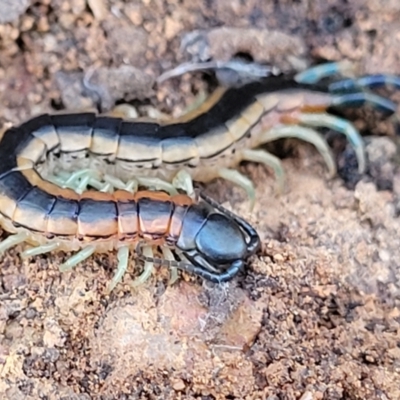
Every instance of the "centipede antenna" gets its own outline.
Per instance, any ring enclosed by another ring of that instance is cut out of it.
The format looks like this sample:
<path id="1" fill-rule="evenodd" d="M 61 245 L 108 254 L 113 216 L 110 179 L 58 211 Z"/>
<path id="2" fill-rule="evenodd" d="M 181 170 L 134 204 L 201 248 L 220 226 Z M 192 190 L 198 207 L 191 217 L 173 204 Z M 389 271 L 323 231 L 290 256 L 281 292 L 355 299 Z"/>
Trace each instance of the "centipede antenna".
<path id="1" fill-rule="evenodd" d="M 187 253 L 182 253 L 189 262 L 172 260 L 164 260 L 159 258 L 149 257 L 142 254 L 140 254 L 140 259 L 152 265 L 155 263 L 172 268 L 177 268 L 197 275 L 205 279 L 215 283 L 222 283 L 232 279 L 244 265 L 244 260 L 236 260 L 226 269 L 222 272 L 218 272 L 214 267 L 212 272 L 199 262 L 194 257 Z M 141 279 L 136 285 L 143 283 Z M 135 281 L 136 282 L 141 278 L 143 274 Z"/>
<path id="2" fill-rule="evenodd" d="M 178 268 L 173 266 L 170 266 L 170 278 L 168 283 L 171 285 L 173 285 L 178 279 Z M 164 259 L 168 261 L 175 261 L 174 255 L 173 254 L 171 250 L 167 247 L 163 246 L 162 249 Z"/>
<path id="3" fill-rule="evenodd" d="M 218 273 L 218 270 L 211 265 L 205 260 L 201 257 L 202 263 L 201 265 L 200 262 L 196 261 L 195 257 L 190 255 L 186 252 L 179 255 L 185 257 L 185 261 L 178 261 L 173 258 L 172 252 L 168 249 L 170 253 L 167 257 L 163 247 L 164 259 L 158 257 L 154 257 L 152 252 L 147 252 L 147 256 L 144 252 L 148 246 L 143 246 L 143 251 L 140 243 L 138 243 L 135 251 L 137 258 L 146 263 L 150 263 L 157 266 L 162 266 L 173 269 L 180 269 L 188 271 L 191 271 L 191 267 L 195 267 L 190 263 L 194 262 L 198 267 L 203 269 L 212 273 Z M 187 257 L 191 257 L 189 261 Z"/>
<path id="4" fill-rule="evenodd" d="M 205 201 L 217 210 L 233 219 L 244 231 L 248 235 L 249 239 L 249 243 L 247 245 L 248 253 L 253 254 L 259 249 L 260 245 L 260 239 L 258 234 L 254 228 L 247 222 L 243 219 L 237 215 L 231 212 L 222 206 L 203 192 L 200 192 L 199 196 Z"/>
<path id="5" fill-rule="evenodd" d="M 191 263 L 179 263 L 179 268 L 186 271 L 197 275 L 209 281 L 216 283 L 222 283 L 231 280 L 244 266 L 244 261 L 240 259 L 236 260 L 231 263 L 229 267 L 222 272 L 212 272 L 206 269 L 187 253 L 184 253 L 185 255 Z"/>
<path id="6" fill-rule="evenodd" d="M 147 254 L 145 254 L 145 249 L 150 246 L 145 246 L 143 243 L 139 242 L 136 246 L 135 251 L 136 257 L 140 260 L 146 263 L 146 262 L 151 263 L 158 266 L 173 267 L 178 267 L 178 261 L 174 260 L 173 258 L 171 259 L 168 257 L 167 259 L 163 259 L 158 257 L 154 257 L 153 252 L 150 253 L 147 249 Z M 143 252 L 142 250 L 143 247 Z"/>

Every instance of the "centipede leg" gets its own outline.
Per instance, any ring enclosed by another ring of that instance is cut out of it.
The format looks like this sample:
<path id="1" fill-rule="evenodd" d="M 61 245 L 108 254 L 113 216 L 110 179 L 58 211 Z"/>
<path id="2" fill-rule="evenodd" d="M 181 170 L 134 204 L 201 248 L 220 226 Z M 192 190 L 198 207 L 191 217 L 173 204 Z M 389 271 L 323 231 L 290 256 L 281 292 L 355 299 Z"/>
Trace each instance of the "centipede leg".
<path id="1" fill-rule="evenodd" d="M 117 118 L 130 119 L 134 119 L 139 117 L 139 115 L 137 109 L 133 106 L 129 104 L 122 104 L 115 106 L 110 112 L 106 114 Z"/>
<path id="2" fill-rule="evenodd" d="M 144 268 L 142 274 L 131 283 L 131 287 L 136 287 L 141 285 L 143 284 L 148 280 L 152 273 L 154 268 L 153 262 L 148 261 L 144 261 Z M 153 258 L 153 251 L 151 246 L 143 246 L 142 252 L 145 257 Z"/>
<path id="3" fill-rule="evenodd" d="M 113 117 L 125 119 L 135 119 L 139 117 L 139 113 L 135 107 L 129 104 L 121 104 L 116 106 L 109 112 L 105 114 Z M 151 119 L 164 120 L 169 120 L 170 118 L 169 116 L 163 113 L 152 106 L 148 106 L 141 109 L 144 111 L 145 116 Z"/>
<path id="4" fill-rule="evenodd" d="M 76 190 L 77 187 L 81 187 L 84 191 L 86 187 L 83 184 L 82 186 L 82 181 L 86 182 L 86 186 L 90 179 L 91 178 L 98 178 L 98 174 L 95 170 L 91 169 L 83 169 L 72 173 L 65 181 L 63 186 L 66 187 Z"/>
<path id="5" fill-rule="evenodd" d="M 77 192 L 75 193 L 82 194 L 85 190 L 86 192 L 89 183 L 91 179 L 92 179 L 90 175 L 86 175 L 86 176 L 81 179 L 81 180 L 74 189 Z"/>
<path id="6" fill-rule="evenodd" d="M 250 209 L 252 210 L 254 206 L 256 197 L 253 182 L 246 177 L 235 170 L 224 168 L 218 169 L 218 176 L 235 184 L 239 186 L 245 190 L 250 200 Z"/>
<path id="7" fill-rule="evenodd" d="M 59 270 L 62 272 L 65 272 L 72 269 L 74 267 L 79 263 L 90 257 L 95 251 L 96 247 L 94 245 L 90 245 L 86 247 L 85 247 L 79 252 L 70 257 L 68 260 L 59 266 Z"/>
<path id="8" fill-rule="evenodd" d="M 122 279 L 128 267 L 129 257 L 129 248 L 128 246 L 124 246 L 120 248 L 119 247 L 117 255 L 118 263 L 117 269 L 110 283 L 109 283 L 107 291 L 110 293 Z"/>
<path id="9" fill-rule="evenodd" d="M 104 181 L 111 184 L 113 188 L 124 190 L 134 193 L 138 190 L 139 185 L 156 190 L 162 190 L 167 192 L 171 195 L 179 194 L 175 187 L 171 184 L 161 179 L 152 177 L 141 177 L 137 176 L 133 179 L 125 183 L 121 180 L 113 176 L 105 174 L 104 177 Z"/>
<path id="10" fill-rule="evenodd" d="M 106 192 L 111 193 L 114 191 L 114 187 L 112 186 L 110 182 L 106 182 L 102 181 L 93 177 L 92 174 L 87 174 L 89 175 L 84 176 L 79 183 L 74 189 L 79 194 L 83 193 L 83 191 L 87 190 L 88 186 L 90 186 L 96 189 L 101 192 Z"/>
<path id="11" fill-rule="evenodd" d="M 188 120 L 191 118 L 191 114 L 194 112 L 198 112 L 198 109 L 209 100 L 209 96 L 208 96 L 206 91 L 205 90 L 201 90 L 195 97 L 193 102 L 186 107 L 182 112 L 179 117 L 180 120 Z"/>
<path id="12" fill-rule="evenodd" d="M 25 232 L 21 232 L 10 236 L 1 242 L 0 243 L 0 254 L 13 247 L 19 244 L 24 242 L 27 238 L 28 237 L 26 233 Z"/>
<path id="13" fill-rule="evenodd" d="M 283 192 L 284 188 L 285 179 L 285 175 L 283 167 L 281 163 L 280 159 L 264 150 L 256 150 L 246 149 L 241 152 L 242 156 L 242 160 L 255 162 L 264 164 L 264 165 L 273 169 L 277 181 L 278 191 L 279 194 Z"/>
<path id="14" fill-rule="evenodd" d="M 51 175 L 46 177 L 47 180 L 57 185 L 62 187 L 64 185 L 65 181 L 66 180 L 62 178 L 59 176 Z"/>
<path id="15" fill-rule="evenodd" d="M 105 192 L 112 193 L 114 190 L 113 186 L 108 182 L 103 182 L 98 179 L 93 178 L 89 176 L 89 180 L 86 181 L 86 186 L 83 190 L 86 190 L 88 185 L 89 186 L 101 192 Z M 77 189 L 78 193 L 82 192 L 82 186 L 79 190 L 79 188 Z"/>
<path id="16" fill-rule="evenodd" d="M 82 193 L 83 191 L 87 190 L 88 184 L 98 190 L 105 191 L 110 191 L 109 184 L 101 182 L 99 173 L 92 169 L 84 169 L 71 173 L 61 172 L 56 175 L 52 175 L 46 178 L 56 184 L 62 187 L 72 189 L 78 193 Z"/>
<path id="17" fill-rule="evenodd" d="M 139 185 L 141 185 L 154 190 L 162 190 L 168 193 L 172 196 L 178 194 L 178 192 L 176 188 L 170 183 L 161 179 L 153 177 L 136 177 L 137 181 L 138 181 Z"/>
<path id="18" fill-rule="evenodd" d="M 46 244 L 29 249 L 22 252 L 21 255 L 22 258 L 27 258 L 42 254 L 48 253 L 53 251 L 57 249 L 58 248 L 60 244 L 57 242 L 52 242 Z"/>
<path id="19" fill-rule="evenodd" d="M 294 79 L 299 83 L 312 84 L 316 83 L 322 79 L 328 77 L 338 74 L 345 76 L 355 76 L 355 67 L 352 63 L 346 60 L 339 62 L 325 63 L 308 69 L 297 74 Z"/>
<path id="20" fill-rule="evenodd" d="M 178 275 L 178 271 L 177 267 L 173 266 L 170 266 L 170 278 L 168 283 L 171 285 L 172 285 L 177 281 L 179 277 Z M 167 247 L 163 246 L 162 249 L 164 259 L 168 261 L 175 261 L 174 255 L 173 254 L 171 250 Z"/>
<path id="21" fill-rule="evenodd" d="M 300 123 L 316 127 L 326 127 L 337 131 L 345 135 L 353 148 L 356 154 L 358 162 L 358 169 L 360 173 L 364 173 L 366 166 L 366 160 L 364 144 L 361 136 L 357 130 L 349 121 L 335 116 L 324 113 L 299 114 L 298 119 Z"/>
<path id="22" fill-rule="evenodd" d="M 104 176 L 104 181 L 109 184 L 115 189 L 125 190 L 130 192 L 133 193 L 137 191 L 138 189 L 138 181 L 135 179 L 129 180 L 129 181 L 125 183 L 121 180 L 113 176 L 106 174 Z"/>
<path id="23" fill-rule="evenodd" d="M 114 190 L 111 184 L 109 183 L 105 183 L 105 184 L 97 189 L 101 192 L 109 193 L 112 193 Z M 92 186 L 92 180 L 90 180 L 89 184 Z"/>
<path id="24" fill-rule="evenodd" d="M 282 138 L 288 138 L 290 137 L 299 139 L 310 143 L 315 146 L 323 158 L 329 170 L 329 174 L 332 178 L 336 173 L 336 167 L 333 155 L 331 150 L 324 137 L 318 132 L 312 129 L 303 127 L 296 125 L 283 125 L 271 129 L 265 132 L 263 136 L 263 142 L 265 143 L 276 140 Z"/>
<path id="25" fill-rule="evenodd" d="M 126 183 L 115 177 L 106 174 L 101 179 L 97 171 L 90 170 L 81 171 L 75 172 L 75 179 L 68 178 L 66 181 L 61 183 L 62 186 L 70 188 L 74 190 L 78 193 L 81 193 L 87 189 L 88 185 L 102 192 L 107 192 L 112 193 L 115 189 L 119 189 L 126 190 L 132 192 L 137 191 L 138 183 L 134 178 Z"/>
<path id="26" fill-rule="evenodd" d="M 180 170 L 175 176 L 173 179 L 172 184 L 175 188 L 184 190 L 187 195 L 191 197 L 194 195 L 193 181 L 192 178 L 189 173 L 185 170 Z"/>

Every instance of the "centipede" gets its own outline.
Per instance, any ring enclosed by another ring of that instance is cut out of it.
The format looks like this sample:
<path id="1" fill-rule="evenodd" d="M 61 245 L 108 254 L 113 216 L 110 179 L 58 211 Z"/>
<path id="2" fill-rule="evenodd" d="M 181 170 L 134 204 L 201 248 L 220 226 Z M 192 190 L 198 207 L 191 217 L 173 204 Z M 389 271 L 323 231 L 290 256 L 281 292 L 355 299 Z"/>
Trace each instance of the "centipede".
<path id="1" fill-rule="evenodd" d="M 36 246 L 22 253 L 24 257 L 41 254 L 56 250 L 72 251 L 81 250 L 59 267 L 65 272 L 95 253 L 117 249 L 119 262 L 116 273 L 110 285 L 111 289 L 118 283 L 128 266 L 129 251 L 133 249 L 148 264 L 138 282 L 142 282 L 151 272 L 153 265 L 157 260 L 153 255 L 152 246 L 163 247 L 164 263 L 173 268 L 179 268 L 198 275 L 207 280 L 220 283 L 231 279 L 243 267 L 245 260 L 259 248 L 260 242 L 256 231 L 245 221 L 227 210 L 205 195 L 201 195 L 201 202 L 196 202 L 188 195 L 180 194 L 172 196 L 164 192 L 138 191 L 134 194 L 128 187 L 111 192 L 85 190 L 80 194 L 69 188 L 64 188 L 42 178 L 38 171 L 53 151 L 67 152 L 78 136 L 84 134 L 82 119 L 71 120 L 70 116 L 42 116 L 5 131 L 0 143 L 0 222 L 4 229 L 12 234 L 0 244 L 0 253 L 21 242 L 29 242 Z M 98 118 L 92 137 L 104 139 L 104 126 Z M 179 252 L 181 261 L 175 260 L 171 247 Z M 96 138 L 93 147 L 97 149 Z"/>
<path id="2" fill-rule="evenodd" d="M 21 253 L 24 258 L 58 250 L 78 252 L 61 265 L 60 270 L 68 270 L 97 252 L 117 250 L 118 266 L 110 284 L 111 289 L 119 282 L 128 267 L 131 250 L 145 263 L 143 274 L 134 282 L 145 282 L 157 262 L 168 266 L 174 271 L 181 269 L 216 283 L 230 281 L 243 267 L 247 259 L 260 248 L 260 239 L 252 225 L 203 194 L 194 200 L 193 181 L 208 182 L 215 178 L 223 178 L 244 187 L 253 204 L 256 198 L 253 183 L 234 168 L 243 160 L 261 163 L 273 169 L 280 187 L 284 182 L 284 172 L 279 158 L 258 147 L 280 138 L 293 137 L 312 143 L 322 155 L 331 175 L 335 174 L 336 168 L 331 149 L 324 138 L 315 128 L 331 128 L 345 135 L 355 150 L 360 173 L 366 169 L 366 162 L 362 137 L 350 122 L 327 112 L 332 108 L 353 107 L 369 104 L 390 116 L 396 112 L 396 105 L 390 100 L 364 90 L 382 86 L 400 88 L 400 77 L 385 75 L 373 75 L 337 81 L 329 85 L 318 85 L 319 78 L 341 69 L 331 65 L 323 68 L 318 67 L 295 76 L 271 76 L 236 87 L 218 90 L 200 107 L 176 120 L 168 121 L 131 120 L 93 113 L 44 114 L 4 131 L 0 143 L 0 225 L 12 235 L 0 243 L 0 253 L 22 242 L 27 242 L 35 246 Z M 160 246 L 164 258 L 154 258 L 153 246 Z M 155 190 L 139 190 L 138 186 L 146 186 Z"/>

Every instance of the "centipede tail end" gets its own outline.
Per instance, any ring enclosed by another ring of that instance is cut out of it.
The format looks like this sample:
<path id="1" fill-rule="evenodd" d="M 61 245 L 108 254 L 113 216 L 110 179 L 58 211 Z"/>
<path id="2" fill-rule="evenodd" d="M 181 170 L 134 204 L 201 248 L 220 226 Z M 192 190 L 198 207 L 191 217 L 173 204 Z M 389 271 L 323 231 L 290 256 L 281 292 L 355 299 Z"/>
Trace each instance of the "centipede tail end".
<path id="1" fill-rule="evenodd" d="M 343 107 L 347 106 L 352 107 L 359 107 L 365 104 L 369 104 L 375 109 L 388 115 L 391 115 L 395 113 L 397 108 L 396 104 L 390 100 L 380 96 L 370 93 L 359 92 L 361 93 L 350 93 L 346 94 L 338 95 L 333 98 L 332 105 L 334 107 Z"/>
<path id="2" fill-rule="evenodd" d="M 368 75 L 355 79 L 345 79 L 331 83 L 329 86 L 329 91 L 342 93 L 354 91 L 365 88 L 374 89 L 384 87 L 396 89 L 400 89 L 400 77 L 394 75 L 378 74 L 374 74 L 372 75 Z"/>

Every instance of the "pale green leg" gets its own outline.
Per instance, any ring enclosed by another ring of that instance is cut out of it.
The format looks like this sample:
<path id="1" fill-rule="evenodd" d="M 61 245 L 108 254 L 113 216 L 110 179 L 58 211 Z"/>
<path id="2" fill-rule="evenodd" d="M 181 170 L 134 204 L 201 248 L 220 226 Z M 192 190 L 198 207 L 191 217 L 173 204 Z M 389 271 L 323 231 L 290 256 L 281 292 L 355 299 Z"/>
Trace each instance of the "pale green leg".
<path id="1" fill-rule="evenodd" d="M 106 187 L 112 186 L 108 183 L 105 183 L 100 181 L 99 179 L 94 179 L 96 178 L 89 177 L 88 185 L 92 186 L 92 187 L 100 192 L 101 191 L 103 191 L 104 186 L 108 186 Z"/>
<path id="2" fill-rule="evenodd" d="M 122 279 L 128 267 L 129 255 L 129 248 L 128 246 L 124 246 L 120 248 L 119 247 L 117 255 L 118 263 L 118 264 L 116 272 L 113 277 L 109 285 L 108 286 L 108 292 L 110 293 Z"/>
<path id="3" fill-rule="evenodd" d="M 162 190 L 167 192 L 171 195 L 176 195 L 178 192 L 174 185 L 161 179 L 153 177 L 136 177 L 126 183 L 116 177 L 106 174 L 104 175 L 103 179 L 99 179 L 100 177 L 96 170 L 90 169 L 84 169 L 86 170 L 77 171 L 66 177 L 52 176 L 48 179 L 64 187 L 68 187 L 80 193 L 87 189 L 88 184 L 92 186 L 99 191 L 110 192 L 115 188 L 116 189 L 125 190 L 133 193 L 137 191 L 139 185 L 141 185 L 156 190 Z M 184 182 L 187 189 L 193 191 L 192 182 L 185 179 Z"/>
<path id="4" fill-rule="evenodd" d="M 225 168 L 221 168 L 218 171 L 218 176 L 233 183 L 239 186 L 245 190 L 250 200 L 250 209 L 252 210 L 254 206 L 256 197 L 255 193 L 255 189 L 253 184 L 251 180 L 246 177 L 235 170 Z"/>
<path id="5" fill-rule="evenodd" d="M 57 172 L 57 178 L 59 178 L 63 180 L 65 184 L 66 179 L 67 181 L 71 176 L 71 172 L 63 171 L 64 170 Z"/>
<path id="6" fill-rule="evenodd" d="M 71 177 L 71 173 L 65 172 L 67 171 L 60 171 L 56 173 L 58 174 L 56 175 L 49 175 L 45 178 L 49 181 L 61 187 L 66 187 L 64 186 L 67 180 Z"/>
<path id="7" fill-rule="evenodd" d="M 98 172 L 92 169 L 86 169 L 70 173 L 62 171 L 56 175 L 52 175 L 47 178 L 50 181 L 64 188 L 69 188 L 74 190 L 79 193 L 81 193 L 86 189 L 88 184 L 93 182 L 95 184 L 98 180 L 99 176 Z"/>
<path id="8" fill-rule="evenodd" d="M 88 182 L 88 185 L 92 186 L 95 189 L 99 191 L 103 191 L 102 190 L 107 184 L 107 187 L 112 186 L 108 183 L 104 183 L 99 180 L 92 178 L 90 178 Z"/>
<path id="9" fill-rule="evenodd" d="M 108 182 L 102 182 L 99 180 L 92 178 L 89 179 L 88 185 L 101 192 L 104 192 L 113 193 L 114 189 L 112 185 Z"/>
<path id="10" fill-rule="evenodd" d="M 4 252 L 10 248 L 15 246 L 23 242 L 27 239 L 28 235 L 24 232 L 21 232 L 10 236 L 1 242 L 0 243 L 0 254 Z"/>
<path id="11" fill-rule="evenodd" d="M 80 194 L 87 189 L 88 184 L 99 191 L 112 193 L 113 189 L 111 184 L 108 182 L 103 182 L 96 178 L 98 174 L 95 170 L 85 170 L 83 171 L 79 171 L 73 174 L 75 178 L 71 180 L 71 174 L 59 174 L 56 176 L 50 176 L 46 179 L 62 187 L 67 187 L 75 191 Z"/>
<path id="12" fill-rule="evenodd" d="M 162 190 L 168 193 L 172 196 L 178 194 L 178 192 L 175 187 L 171 184 L 161 179 L 153 177 L 136 177 L 137 180 L 139 184 L 148 188 L 150 188 L 154 190 Z"/>
<path id="13" fill-rule="evenodd" d="M 94 245 L 89 245 L 74 255 L 72 256 L 65 262 L 58 267 L 61 272 L 65 272 L 72 269 L 74 267 L 79 263 L 83 261 L 89 257 L 94 253 L 96 249 Z"/>
<path id="14" fill-rule="evenodd" d="M 278 190 L 279 194 L 283 193 L 285 180 L 285 175 L 283 167 L 279 158 L 263 150 L 256 150 L 246 149 L 241 152 L 243 160 L 250 161 L 263 164 L 273 169 L 278 185 Z"/>
<path id="15" fill-rule="evenodd" d="M 149 105 L 147 106 L 145 106 L 142 108 L 146 116 L 147 117 L 153 120 L 168 121 L 171 119 L 169 115 L 163 113 L 159 110 L 153 106 Z"/>
<path id="16" fill-rule="evenodd" d="M 58 176 L 50 175 L 52 176 L 47 176 L 46 179 L 51 182 L 61 187 L 63 187 L 64 183 L 65 183 L 65 179 L 62 178 Z"/>
<path id="17" fill-rule="evenodd" d="M 206 91 L 202 90 L 196 96 L 193 102 L 185 108 L 179 117 L 180 118 L 184 117 L 187 114 L 189 114 L 198 108 L 204 103 L 205 103 L 208 98 L 208 95 Z"/>
<path id="18" fill-rule="evenodd" d="M 324 137 L 318 132 L 310 128 L 307 128 L 296 125 L 283 125 L 271 129 L 265 132 L 262 137 L 262 142 L 265 143 L 279 139 L 292 137 L 308 142 L 315 146 L 323 158 L 328 168 L 330 177 L 333 177 L 336 173 L 336 164 L 331 150 Z"/>
<path id="19" fill-rule="evenodd" d="M 100 192 L 109 193 L 113 193 L 114 191 L 114 190 L 110 183 L 105 183 L 99 190 Z"/>
<path id="20" fill-rule="evenodd" d="M 366 170 L 366 160 L 364 144 L 361 136 L 357 130 L 349 121 L 335 116 L 324 113 L 303 113 L 298 118 L 301 123 L 315 127 L 324 127 L 332 129 L 344 134 L 353 148 L 356 154 L 358 162 L 358 169 L 361 174 Z"/>
<path id="21" fill-rule="evenodd" d="M 152 273 L 154 268 L 153 263 L 154 262 L 145 261 L 144 264 L 144 269 L 141 275 L 132 282 L 130 286 L 135 287 L 142 285 L 148 280 Z M 153 258 L 153 251 L 151 246 L 144 246 L 142 252 L 143 250 L 143 255 L 146 257 Z"/>
<path id="22" fill-rule="evenodd" d="M 114 116 L 121 116 L 126 119 L 134 119 L 138 118 L 139 115 L 135 107 L 129 104 L 122 104 L 115 106 L 109 114 L 113 115 Z"/>
<path id="23" fill-rule="evenodd" d="M 75 188 L 76 193 L 81 194 L 86 190 L 89 183 L 89 181 L 93 178 L 89 175 L 85 175 L 80 181 Z"/>
<path id="24" fill-rule="evenodd" d="M 176 267 L 170 266 L 170 274 L 169 285 L 173 285 L 178 279 L 179 277 L 178 272 L 178 268 Z M 171 250 L 167 247 L 162 247 L 163 256 L 165 260 L 170 261 L 175 261 L 175 258 Z"/>
<path id="25" fill-rule="evenodd" d="M 52 242 L 26 250 L 20 254 L 22 258 L 27 258 L 54 251 L 55 250 L 59 247 L 59 243 L 56 242 Z"/>
<path id="26" fill-rule="evenodd" d="M 134 193 L 138 191 L 138 182 L 135 180 L 129 180 L 125 186 L 124 190 L 128 191 L 129 192 Z"/>
<path id="27" fill-rule="evenodd" d="M 82 181 L 87 180 L 87 182 L 89 181 L 90 177 L 93 178 L 99 178 L 98 174 L 95 170 L 91 169 L 83 169 L 72 173 L 69 177 L 65 182 L 64 185 L 65 187 L 74 188 L 78 185 L 79 187 L 79 183 L 76 182 L 78 181 Z"/>
<path id="28" fill-rule="evenodd" d="M 187 195 L 191 197 L 194 196 L 193 180 L 189 173 L 185 170 L 180 170 L 175 176 L 173 179 L 172 184 L 175 188 L 182 189 Z"/>
<path id="29" fill-rule="evenodd" d="M 136 179 L 133 179 L 125 183 L 121 180 L 113 176 L 105 174 L 104 179 L 105 182 L 110 183 L 113 187 L 117 189 L 124 190 L 134 193 L 138 190 L 138 183 Z"/>

